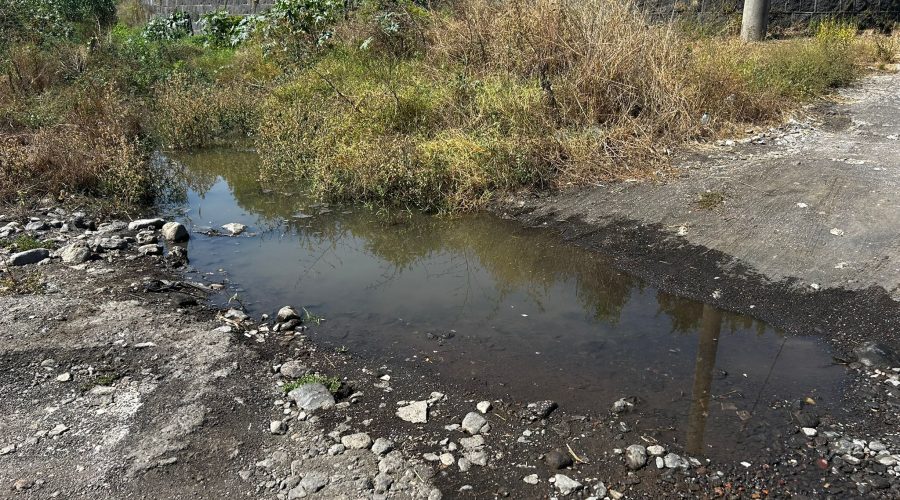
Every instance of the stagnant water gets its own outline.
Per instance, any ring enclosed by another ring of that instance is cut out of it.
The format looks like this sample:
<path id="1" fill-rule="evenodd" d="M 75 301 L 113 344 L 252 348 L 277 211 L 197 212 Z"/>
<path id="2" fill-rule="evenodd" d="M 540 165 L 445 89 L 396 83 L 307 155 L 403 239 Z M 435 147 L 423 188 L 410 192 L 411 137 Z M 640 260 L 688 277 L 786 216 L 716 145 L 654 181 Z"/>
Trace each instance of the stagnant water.
<path id="1" fill-rule="evenodd" d="M 660 292 L 611 267 L 603 257 L 560 242 L 554 235 L 481 214 L 449 219 L 410 213 L 384 215 L 359 207 L 325 207 L 305 198 L 299 186 L 261 186 L 257 181 L 258 159 L 252 152 L 205 151 L 177 158 L 184 165 L 187 191 L 182 220 L 193 230 L 236 222 L 249 226 L 248 234 L 232 238 L 193 234 L 189 246 L 190 263 L 199 275 L 227 276 L 246 306 L 255 313 L 271 312 L 286 304 L 302 306 L 327 321 L 312 333 L 322 342 L 380 358 L 402 359 L 414 356 L 437 365 L 442 375 L 484 386 L 498 385 L 521 400 L 554 399 L 571 411 L 604 414 L 618 397 L 637 396 L 646 416 L 640 428 L 658 428 L 664 437 L 681 442 L 695 455 L 741 457 L 768 446 L 776 429 L 787 427 L 788 402 L 808 397 L 838 412 L 843 369 L 833 365 L 827 347 L 817 338 L 786 337 L 762 322 Z"/>

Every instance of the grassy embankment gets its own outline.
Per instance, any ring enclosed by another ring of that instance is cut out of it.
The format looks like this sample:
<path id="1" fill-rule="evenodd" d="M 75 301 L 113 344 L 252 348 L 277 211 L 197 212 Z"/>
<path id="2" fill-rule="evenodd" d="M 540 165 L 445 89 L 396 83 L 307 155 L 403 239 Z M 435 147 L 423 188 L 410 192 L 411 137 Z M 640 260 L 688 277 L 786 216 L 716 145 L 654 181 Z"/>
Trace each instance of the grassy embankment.
<path id="1" fill-rule="evenodd" d="M 0 195 L 7 200 L 26 193 L 85 192 L 113 197 L 123 205 L 151 199 L 155 183 L 145 161 L 153 146 L 188 148 L 209 145 L 238 136 L 253 136 L 264 162 L 264 177 L 304 180 L 324 199 L 394 204 L 438 211 L 474 210 L 505 191 L 562 187 L 627 177 L 651 177 L 664 171 L 671 151 L 685 144 L 740 132 L 747 126 L 776 122 L 799 104 L 852 81 L 869 63 L 890 63 L 896 51 L 891 38 L 860 37 L 851 23 L 829 21 L 810 28 L 809 35 L 745 46 L 729 32 L 701 35 L 678 24 L 652 24 L 616 0 L 432 1 L 430 9 L 406 0 L 361 0 L 347 12 L 338 0 L 279 0 L 272 13 L 241 22 L 221 14 L 209 18 L 202 36 L 188 36 L 180 18 L 148 21 L 134 0 L 119 5 L 117 18 L 109 0 L 0 0 L 3 11 L 0 94 Z M 51 15 L 55 23 L 35 21 L 34 9 L 66 5 Z"/>

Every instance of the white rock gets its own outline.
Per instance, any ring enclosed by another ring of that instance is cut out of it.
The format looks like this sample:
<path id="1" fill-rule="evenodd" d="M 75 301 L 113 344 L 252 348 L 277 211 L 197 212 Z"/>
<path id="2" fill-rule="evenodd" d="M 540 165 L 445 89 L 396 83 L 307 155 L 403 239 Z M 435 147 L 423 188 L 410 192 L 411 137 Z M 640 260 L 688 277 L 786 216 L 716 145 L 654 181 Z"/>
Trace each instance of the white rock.
<path id="1" fill-rule="evenodd" d="M 68 371 L 57 376 L 56 379 L 59 382 L 67 382 L 71 380 L 72 378 L 71 374 Z"/>
<path id="2" fill-rule="evenodd" d="M 389 452 L 393 449 L 394 445 L 393 441 L 386 438 L 380 437 L 375 440 L 371 448 L 372 452 L 378 455 L 383 455 Z"/>
<path id="3" fill-rule="evenodd" d="M 665 453 L 665 449 L 663 446 L 659 445 L 652 445 L 647 447 L 647 452 L 652 456 L 663 456 Z"/>
<path id="4" fill-rule="evenodd" d="M 534 485 L 539 483 L 539 478 L 537 474 L 531 474 L 524 477 L 523 480 L 525 483 Z"/>
<path id="5" fill-rule="evenodd" d="M 453 465 L 455 463 L 455 459 L 452 453 L 444 453 L 440 455 L 440 461 L 442 465 L 447 466 Z"/>
<path id="6" fill-rule="evenodd" d="M 181 242 L 186 241 L 191 237 L 183 224 L 176 222 L 168 222 L 162 226 L 161 235 L 167 240 L 174 242 Z"/>
<path id="7" fill-rule="evenodd" d="M 278 312 L 276 318 L 278 322 L 283 322 L 288 321 L 292 319 L 302 319 L 298 311 L 294 308 L 290 306 L 283 306 Z"/>
<path id="8" fill-rule="evenodd" d="M 491 409 L 492 405 L 490 401 L 482 401 L 478 403 L 476 407 L 478 411 L 484 414 L 488 413 Z"/>
<path id="9" fill-rule="evenodd" d="M 807 427 L 803 427 L 802 429 L 801 427 L 801 432 L 807 437 L 815 437 L 817 434 L 817 430 L 814 428 Z"/>
<path id="10" fill-rule="evenodd" d="M 146 229 L 158 229 L 162 227 L 165 223 L 164 219 L 156 218 L 151 218 L 149 219 L 140 219 L 132 221 L 128 224 L 128 230 L 133 231 L 141 230 Z"/>
<path id="11" fill-rule="evenodd" d="M 230 223 L 220 226 L 234 236 L 239 235 L 248 229 L 246 225 L 239 223 Z"/>
<path id="12" fill-rule="evenodd" d="M 427 423 L 428 408 L 427 401 L 422 401 L 417 401 L 405 406 L 398 408 L 396 415 L 403 420 L 412 423 Z"/>
<path id="13" fill-rule="evenodd" d="M 566 496 L 582 488 L 582 484 L 575 480 L 563 474 L 556 474 L 554 477 L 554 483 L 562 496 Z"/>
<path id="14" fill-rule="evenodd" d="M 355 433 L 357 434 L 352 434 L 341 437 L 341 443 L 348 449 L 368 449 L 372 444 L 372 438 L 366 433 Z"/>
<path id="15" fill-rule="evenodd" d="M 287 426 L 283 421 L 279 420 L 275 420 L 270 422 L 270 433 L 277 435 L 284 434 L 287 430 Z"/>
<path id="16" fill-rule="evenodd" d="M 481 415 L 475 412 L 469 412 L 463 419 L 461 426 L 463 430 L 472 435 L 480 433 L 487 423 L 487 420 Z"/>

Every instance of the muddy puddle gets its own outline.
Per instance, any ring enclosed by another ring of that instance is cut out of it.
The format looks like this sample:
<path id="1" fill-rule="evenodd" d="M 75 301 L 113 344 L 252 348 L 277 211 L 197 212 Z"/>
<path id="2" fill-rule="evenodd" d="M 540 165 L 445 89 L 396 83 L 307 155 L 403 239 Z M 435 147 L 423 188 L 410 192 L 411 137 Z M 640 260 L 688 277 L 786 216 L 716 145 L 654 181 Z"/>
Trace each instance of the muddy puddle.
<path id="1" fill-rule="evenodd" d="M 471 388 L 475 394 L 508 393 L 520 401 L 554 399 L 572 413 L 606 415 L 615 399 L 638 397 L 642 416 L 633 430 L 681 443 L 694 455 L 735 460 L 748 459 L 777 442 L 776 434 L 797 431 L 788 419 L 792 402 L 809 397 L 838 415 L 844 370 L 833 364 L 827 346 L 815 337 L 787 337 L 762 322 L 658 291 L 615 269 L 602 257 L 562 243 L 550 233 L 520 228 L 518 224 L 482 214 L 449 219 L 413 213 L 378 213 L 364 208 L 317 205 L 292 186 L 260 186 L 256 180 L 257 157 L 251 152 L 209 151 L 177 157 L 184 166 L 187 190 L 181 220 L 195 231 L 234 222 L 246 224 L 249 232 L 239 237 L 208 236 L 194 232 L 189 245 L 190 262 L 197 274 L 214 281 L 226 278 L 245 305 L 254 313 L 270 312 L 287 303 L 303 307 L 326 322 L 312 330 L 320 342 L 378 359 L 417 359 L 434 364 L 443 376 Z"/>

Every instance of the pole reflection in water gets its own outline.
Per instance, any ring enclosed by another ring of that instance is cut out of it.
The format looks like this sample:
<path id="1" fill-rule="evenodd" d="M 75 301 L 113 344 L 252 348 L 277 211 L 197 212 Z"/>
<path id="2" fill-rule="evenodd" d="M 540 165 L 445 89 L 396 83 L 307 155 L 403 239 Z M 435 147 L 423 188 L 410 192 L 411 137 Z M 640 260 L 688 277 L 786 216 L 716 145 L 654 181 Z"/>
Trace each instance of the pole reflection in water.
<path id="1" fill-rule="evenodd" d="M 703 455 L 704 434 L 708 415 L 712 381 L 717 351 L 722 318 L 722 314 L 720 310 L 706 303 L 702 313 L 699 342 L 696 361 L 692 395 L 692 401 L 687 436 L 687 452 L 696 455 Z"/>

